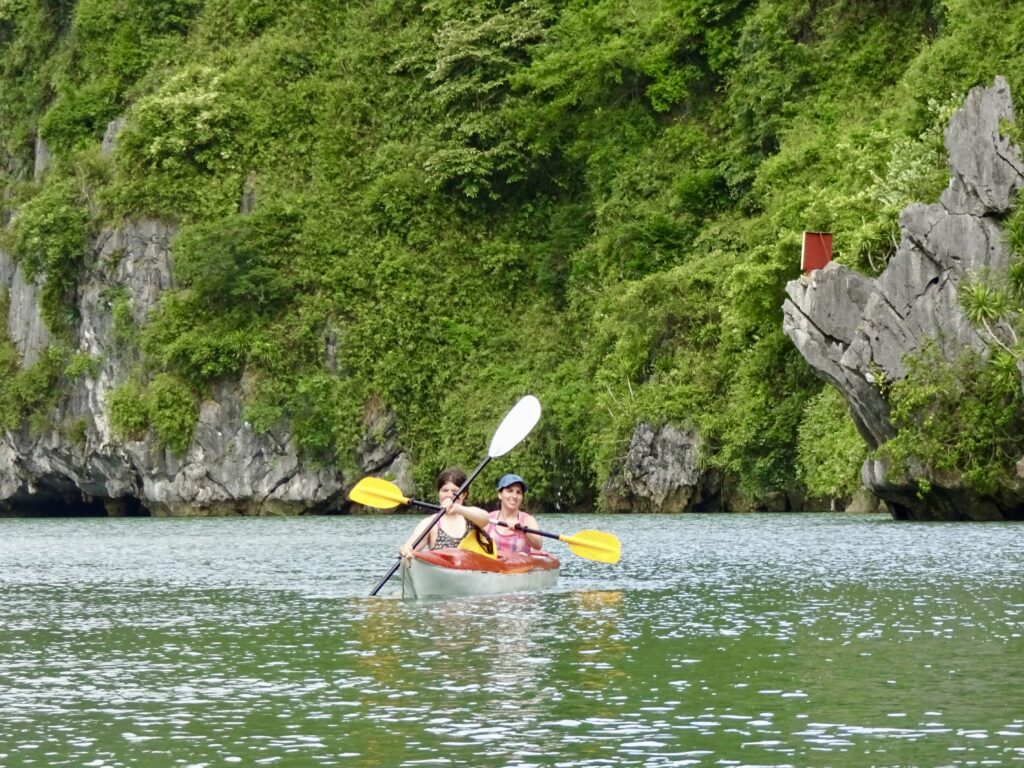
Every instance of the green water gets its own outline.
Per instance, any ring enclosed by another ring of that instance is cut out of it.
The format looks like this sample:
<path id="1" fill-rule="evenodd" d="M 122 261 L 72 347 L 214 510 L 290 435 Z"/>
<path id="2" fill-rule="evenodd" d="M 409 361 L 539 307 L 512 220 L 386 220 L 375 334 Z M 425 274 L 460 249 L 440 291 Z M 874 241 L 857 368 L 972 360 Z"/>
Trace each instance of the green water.
<path id="1" fill-rule="evenodd" d="M 588 527 L 612 531 L 623 540 L 623 560 L 614 566 L 580 560 L 554 541 L 564 567 L 558 587 L 547 593 L 418 603 L 394 599 L 395 582 L 376 599 L 364 597 L 388 568 L 414 517 L 260 519 L 0 519 L 0 766 L 9 766 L 722 766 L 1010 765 L 1024 761 L 1024 526 L 1009 524 L 905 524 L 883 518 L 834 515 L 752 515 L 748 516 L 551 516 L 540 521 L 546 529 L 568 534 Z"/>

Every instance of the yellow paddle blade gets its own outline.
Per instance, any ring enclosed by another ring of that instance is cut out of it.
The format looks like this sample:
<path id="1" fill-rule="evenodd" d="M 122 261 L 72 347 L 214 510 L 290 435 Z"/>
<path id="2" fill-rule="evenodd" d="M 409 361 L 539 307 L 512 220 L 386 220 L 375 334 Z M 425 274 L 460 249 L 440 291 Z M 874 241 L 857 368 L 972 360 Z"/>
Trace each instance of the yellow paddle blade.
<path id="1" fill-rule="evenodd" d="M 350 491 L 348 496 L 350 500 L 362 505 L 382 509 L 390 509 L 403 504 L 407 504 L 410 500 L 402 495 L 401 490 L 394 484 L 381 478 L 367 477 L 359 481 Z"/>
<path id="2" fill-rule="evenodd" d="M 568 545 L 573 553 L 584 558 L 601 562 L 616 563 L 620 560 L 621 543 L 617 537 L 609 533 L 597 530 L 583 530 L 571 536 L 562 535 L 557 538 Z"/>
<path id="3" fill-rule="evenodd" d="M 472 528 L 466 536 L 460 541 L 459 548 L 464 549 L 478 553 L 493 559 L 497 559 L 496 549 L 492 541 L 487 540 L 486 545 L 481 539 L 481 531 L 476 528 Z"/>

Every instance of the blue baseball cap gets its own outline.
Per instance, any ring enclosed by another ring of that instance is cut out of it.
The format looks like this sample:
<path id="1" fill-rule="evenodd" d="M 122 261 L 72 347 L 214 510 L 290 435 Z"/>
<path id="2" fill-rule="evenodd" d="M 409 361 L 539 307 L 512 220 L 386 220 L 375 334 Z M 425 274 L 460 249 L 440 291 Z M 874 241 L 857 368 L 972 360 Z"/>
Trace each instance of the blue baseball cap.
<path id="1" fill-rule="evenodd" d="M 522 485 L 524 493 L 529 489 L 523 478 L 516 474 L 509 473 L 502 476 L 497 483 L 497 490 L 501 490 L 507 487 L 518 483 Z"/>

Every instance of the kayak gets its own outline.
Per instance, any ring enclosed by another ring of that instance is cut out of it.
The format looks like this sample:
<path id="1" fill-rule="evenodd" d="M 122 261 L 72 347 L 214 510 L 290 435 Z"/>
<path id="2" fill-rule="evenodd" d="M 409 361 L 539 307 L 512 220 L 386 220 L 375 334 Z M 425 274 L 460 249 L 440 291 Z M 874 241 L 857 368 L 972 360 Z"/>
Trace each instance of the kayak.
<path id="1" fill-rule="evenodd" d="M 560 562 L 554 555 L 544 551 L 536 551 L 529 553 L 501 553 L 496 560 L 471 550 L 454 548 L 448 549 L 417 551 L 413 557 L 402 560 L 403 598 L 447 597 L 497 594 L 545 589 L 555 584 L 559 576 Z"/>

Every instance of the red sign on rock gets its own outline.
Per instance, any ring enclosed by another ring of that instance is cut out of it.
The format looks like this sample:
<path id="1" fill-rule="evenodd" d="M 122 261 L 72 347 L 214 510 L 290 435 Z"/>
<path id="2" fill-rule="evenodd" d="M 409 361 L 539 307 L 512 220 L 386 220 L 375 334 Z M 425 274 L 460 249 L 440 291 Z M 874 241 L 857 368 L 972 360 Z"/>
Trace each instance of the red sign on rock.
<path id="1" fill-rule="evenodd" d="M 801 268 L 805 275 L 816 269 L 824 268 L 832 259 L 832 233 L 820 232 L 804 232 L 801 259 Z"/>

